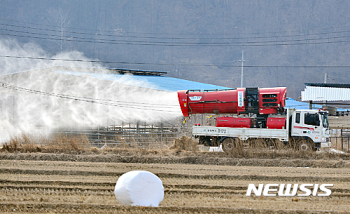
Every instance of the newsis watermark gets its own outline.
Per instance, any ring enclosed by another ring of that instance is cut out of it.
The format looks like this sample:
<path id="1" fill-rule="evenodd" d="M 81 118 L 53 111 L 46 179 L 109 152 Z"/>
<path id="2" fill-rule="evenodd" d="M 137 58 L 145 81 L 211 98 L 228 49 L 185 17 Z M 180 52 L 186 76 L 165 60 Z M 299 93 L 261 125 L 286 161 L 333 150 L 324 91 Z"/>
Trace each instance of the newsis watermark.
<path id="1" fill-rule="evenodd" d="M 328 187 L 332 187 L 335 185 L 333 184 L 278 184 L 259 184 L 257 188 L 254 184 L 249 184 L 247 189 L 246 196 L 252 196 L 252 192 L 256 196 L 261 196 L 261 195 L 269 197 L 279 196 L 281 197 L 304 196 L 318 196 L 323 197 L 330 196 L 332 192 Z"/>

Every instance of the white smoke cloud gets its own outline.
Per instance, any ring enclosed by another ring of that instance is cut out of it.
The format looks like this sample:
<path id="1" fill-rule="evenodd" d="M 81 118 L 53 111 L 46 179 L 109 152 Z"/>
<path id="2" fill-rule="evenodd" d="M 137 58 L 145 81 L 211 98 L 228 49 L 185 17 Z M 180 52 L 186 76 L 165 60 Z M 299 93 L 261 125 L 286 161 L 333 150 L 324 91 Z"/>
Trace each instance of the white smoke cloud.
<path id="1" fill-rule="evenodd" d="M 0 139 L 5 140 L 14 135 L 22 133 L 39 134 L 43 130 L 47 132 L 62 128 L 71 128 L 76 129 L 84 127 L 91 127 L 111 125 L 118 125 L 122 122 L 134 122 L 138 121 L 152 123 L 174 120 L 182 115 L 178 104 L 176 92 L 167 92 L 150 89 L 151 83 L 141 80 L 136 80 L 130 75 L 124 75 L 117 81 L 112 81 L 93 78 L 87 73 L 91 72 L 108 73 L 107 69 L 99 69 L 103 66 L 97 63 L 83 62 L 92 60 L 87 58 L 81 52 L 73 51 L 50 56 L 40 47 L 34 43 L 20 44 L 14 40 L 0 40 L 0 82 L 10 84 L 10 88 L 0 87 L 0 134 Z M 30 59 L 26 57 L 79 60 L 79 61 L 43 60 Z M 75 72 L 85 72 L 80 76 L 68 74 L 67 70 Z M 13 56 L 26 58 L 3 57 L 4 56 Z"/>

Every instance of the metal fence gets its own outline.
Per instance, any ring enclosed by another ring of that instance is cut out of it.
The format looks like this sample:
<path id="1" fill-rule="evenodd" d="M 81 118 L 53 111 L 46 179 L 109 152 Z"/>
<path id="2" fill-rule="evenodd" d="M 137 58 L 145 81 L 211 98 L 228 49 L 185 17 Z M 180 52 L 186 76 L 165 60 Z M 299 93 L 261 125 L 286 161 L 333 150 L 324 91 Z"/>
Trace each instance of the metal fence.
<path id="1" fill-rule="evenodd" d="M 331 137 L 330 140 L 332 143 L 332 148 L 338 150 L 346 152 L 350 152 L 350 137 L 346 136 L 347 137 L 344 136 L 340 137 Z"/>
<path id="2" fill-rule="evenodd" d="M 180 136 L 181 131 L 184 127 L 166 126 L 151 126 L 133 125 L 129 124 L 122 126 L 117 126 L 101 127 L 94 129 L 67 130 L 56 131 L 55 134 L 60 134 L 70 138 L 78 135 L 82 135 L 86 136 L 94 147 L 100 148 L 104 146 L 114 147 L 117 146 L 134 146 L 147 148 L 150 147 L 160 147 L 158 148 L 168 147 L 173 144 L 174 140 Z"/>

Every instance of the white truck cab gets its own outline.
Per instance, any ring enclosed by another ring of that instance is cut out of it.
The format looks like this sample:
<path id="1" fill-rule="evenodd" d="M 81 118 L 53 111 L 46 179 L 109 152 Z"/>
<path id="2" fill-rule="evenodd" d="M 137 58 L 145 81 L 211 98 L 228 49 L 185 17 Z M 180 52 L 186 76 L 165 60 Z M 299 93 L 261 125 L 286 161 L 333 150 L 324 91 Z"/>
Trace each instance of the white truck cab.
<path id="1" fill-rule="evenodd" d="M 329 138 L 330 136 L 329 126 L 328 119 L 328 112 L 320 110 L 307 110 L 301 109 L 303 110 L 295 110 L 291 119 L 291 137 L 297 139 L 310 139 L 315 143 L 315 147 L 318 148 L 330 147 L 331 145 Z"/>

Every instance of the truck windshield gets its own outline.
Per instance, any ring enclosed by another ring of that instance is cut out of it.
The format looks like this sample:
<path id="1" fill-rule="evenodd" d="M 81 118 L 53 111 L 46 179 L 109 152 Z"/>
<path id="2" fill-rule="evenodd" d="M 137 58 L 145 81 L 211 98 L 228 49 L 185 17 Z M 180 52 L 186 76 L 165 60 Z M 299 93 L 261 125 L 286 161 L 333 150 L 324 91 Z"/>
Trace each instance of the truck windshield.
<path id="1" fill-rule="evenodd" d="M 327 114 L 321 114 L 322 116 L 322 123 L 324 128 L 328 128 L 329 127 L 328 116 Z"/>

